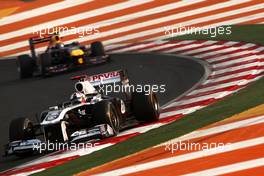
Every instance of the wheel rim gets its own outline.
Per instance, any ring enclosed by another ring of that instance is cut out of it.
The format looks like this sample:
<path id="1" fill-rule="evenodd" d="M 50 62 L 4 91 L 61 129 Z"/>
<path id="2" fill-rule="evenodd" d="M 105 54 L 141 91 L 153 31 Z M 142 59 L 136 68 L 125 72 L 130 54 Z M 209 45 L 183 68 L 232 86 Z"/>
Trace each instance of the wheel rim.
<path id="1" fill-rule="evenodd" d="M 17 71 L 20 75 L 21 73 L 21 67 L 19 61 L 17 61 Z"/>
<path id="2" fill-rule="evenodd" d="M 157 99 L 153 94 L 153 103 L 155 114 L 157 117 L 157 119 L 159 115 L 158 111 L 159 113 L 159 106 L 157 100 Z"/>
<path id="3" fill-rule="evenodd" d="M 31 122 L 28 122 L 28 124 L 25 128 L 24 126 L 24 131 L 26 136 L 24 137 L 29 138 L 34 138 L 35 135 L 33 125 Z"/>
<path id="4" fill-rule="evenodd" d="M 21 73 L 21 69 L 19 65 L 17 68 L 18 73 Z"/>
<path id="5" fill-rule="evenodd" d="M 113 108 L 112 107 L 109 113 L 110 117 L 110 122 L 112 126 L 112 129 L 113 127 L 115 131 L 118 131 L 119 121 L 117 116 L 116 113 L 115 113 Z"/>

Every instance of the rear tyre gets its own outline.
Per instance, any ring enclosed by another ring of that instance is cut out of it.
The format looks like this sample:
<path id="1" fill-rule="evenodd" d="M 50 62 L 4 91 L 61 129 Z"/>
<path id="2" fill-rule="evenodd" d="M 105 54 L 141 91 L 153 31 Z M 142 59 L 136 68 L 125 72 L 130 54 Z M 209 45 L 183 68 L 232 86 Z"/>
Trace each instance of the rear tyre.
<path id="1" fill-rule="evenodd" d="M 17 62 L 17 68 L 19 75 L 20 79 L 22 79 L 29 78 L 33 76 L 34 68 L 34 62 L 33 58 L 32 58 L 28 55 L 20 55 L 19 57 L 18 55 Z"/>
<path id="2" fill-rule="evenodd" d="M 18 140 L 22 140 L 33 139 L 35 138 L 35 134 L 33 126 L 33 124 L 28 118 L 20 117 L 22 118 L 17 118 L 11 121 L 11 123 L 9 127 L 9 140 L 10 142 Z"/>
<path id="3" fill-rule="evenodd" d="M 97 41 L 92 43 L 91 44 L 91 56 L 95 56 L 93 57 L 100 56 L 104 56 L 106 55 L 103 44 L 102 43 L 102 42 Z"/>
<path id="4" fill-rule="evenodd" d="M 43 77 L 47 76 L 48 73 L 47 68 L 48 67 L 52 66 L 51 65 L 51 55 L 48 53 L 44 53 L 40 55 L 40 70 L 41 74 Z"/>
<path id="5" fill-rule="evenodd" d="M 158 101 L 155 93 L 153 92 L 149 92 L 151 93 L 147 95 L 143 93 L 134 92 L 132 95 L 132 108 L 135 116 L 137 120 L 145 122 L 150 122 L 157 121 L 159 118 L 160 111 L 158 110 L 160 109 Z"/>
<path id="6" fill-rule="evenodd" d="M 108 101 L 103 101 L 96 103 L 93 107 L 92 112 L 93 120 L 94 118 L 95 125 L 103 124 L 107 124 L 113 129 L 114 133 L 114 135 L 117 135 L 119 133 L 120 127 L 120 116 L 116 108 L 112 102 Z"/>

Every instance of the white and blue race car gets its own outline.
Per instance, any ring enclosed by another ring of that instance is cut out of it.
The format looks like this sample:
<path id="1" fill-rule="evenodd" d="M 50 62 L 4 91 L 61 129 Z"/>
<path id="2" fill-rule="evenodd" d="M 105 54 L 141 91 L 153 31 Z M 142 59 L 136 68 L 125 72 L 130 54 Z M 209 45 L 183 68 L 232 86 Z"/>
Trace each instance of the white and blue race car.
<path id="1" fill-rule="evenodd" d="M 141 123 L 157 121 L 159 118 L 160 111 L 158 99 L 153 91 L 147 94 L 143 92 L 133 92 L 129 90 L 130 85 L 126 70 L 119 70 L 90 76 L 84 75 L 71 78 L 78 81 L 75 85 L 75 91 L 71 97 L 70 100 L 59 105 L 51 107 L 47 110 L 43 111 L 40 116 L 40 123 L 34 123 L 28 118 L 18 118 L 13 120 L 10 125 L 9 132 L 9 142 L 6 146 L 5 154 L 8 155 L 14 154 L 20 156 L 25 156 L 25 154 L 32 153 L 33 147 L 44 142 L 55 143 L 59 142 L 68 143 L 75 143 L 94 140 L 99 140 L 117 135 L 122 130 L 137 125 Z M 98 89 L 107 84 L 119 84 L 125 88 L 125 92 L 122 92 L 122 97 L 105 95 L 103 91 Z"/>

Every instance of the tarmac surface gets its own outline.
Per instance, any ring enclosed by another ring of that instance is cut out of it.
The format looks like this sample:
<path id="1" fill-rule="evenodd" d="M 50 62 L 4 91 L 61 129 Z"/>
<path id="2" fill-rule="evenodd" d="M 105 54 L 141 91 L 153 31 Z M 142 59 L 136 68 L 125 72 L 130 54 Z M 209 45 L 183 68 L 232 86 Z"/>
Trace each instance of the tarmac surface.
<path id="1" fill-rule="evenodd" d="M 34 118 L 38 114 L 49 107 L 67 100 L 74 91 L 74 85 L 75 81 L 68 79 L 72 76 L 79 75 L 85 73 L 90 75 L 107 72 L 120 69 L 127 69 L 131 84 L 140 84 L 144 85 L 148 84 L 153 85 L 160 85 L 164 84 L 166 89 L 165 93 L 157 93 L 161 105 L 162 105 L 179 96 L 192 87 L 201 79 L 204 74 L 203 66 L 199 63 L 189 59 L 185 59 L 173 56 L 152 54 L 116 54 L 112 56 L 111 62 L 101 65 L 89 67 L 81 70 L 82 71 L 69 72 L 52 76 L 47 78 L 36 77 L 19 81 L 16 69 L 16 63 L 14 59 L 6 60 L 0 60 L 0 101 L 1 99 L 0 116 L 1 121 L 0 124 L 0 151 L 3 155 L 3 145 L 8 143 L 8 137 L 9 125 L 12 119 L 26 116 L 30 118 Z M 5 158 L 1 156 L 0 161 L 0 171 L 8 169 L 31 160 L 40 156 L 35 156 L 24 158 L 19 158 L 15 156 L 12 156 Z"/>

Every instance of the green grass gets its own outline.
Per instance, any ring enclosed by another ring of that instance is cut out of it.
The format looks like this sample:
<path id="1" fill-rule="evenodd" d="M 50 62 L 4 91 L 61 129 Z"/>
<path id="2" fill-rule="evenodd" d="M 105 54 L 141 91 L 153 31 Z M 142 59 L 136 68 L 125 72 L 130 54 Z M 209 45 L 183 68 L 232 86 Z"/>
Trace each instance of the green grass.
<path id="1" fill-rule="evenodd" d="M 55 167 L 34 175 L 48 176 L 51 175 L 58 175 L 62 176 L 67 175 L 71 175 L 90 168 L 100 165 L 121 157 L 134 153 L 169 140 L 178 137 L 202 127 L 224 119 L 258 105 L 264 103 L 264 77 L 247 88 L 231 96 L 226 97 L 224 101 L 220 101 L 208 107 L 204 108 L 189 115 L 170 124 L 169 124 L 132 138 L 118 144 L 93 153 L 79 158 L 65 164 Z M 264 44 L 264 40 L 261 31 L 263 31 L 263 25 L 250 25 L 248 26 L 232 26 L 232 35 L 228 36 L 223 36 L 216 38 L 211 38 L 208 36 L 200 35 L 196 36 L 192 35 L 182 36 L 174 39 L 197 39 L 224 40 L 243 41 L 261 44 Z"/>
<path id="2" fill-rule="evenodd" d="M 176 39 L 179 40 L 224 40 L 241 41 L 259 44 L 262 45 L 264 45 L 264 34 L 263 36 L 264 30 L 264 24 L 256 24 L 254 25 L 242 25 L 230 26 L 231 28 L 231 34 L 229 35 L 218 35 L 215 37 L 211 37 L 210 35 L 196 34 L 185 35 L 172 38 L 170 40 Z M 228 26 L 222 26 L 225 27 L 230 27 Z"/>

